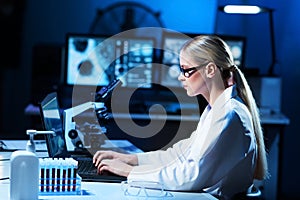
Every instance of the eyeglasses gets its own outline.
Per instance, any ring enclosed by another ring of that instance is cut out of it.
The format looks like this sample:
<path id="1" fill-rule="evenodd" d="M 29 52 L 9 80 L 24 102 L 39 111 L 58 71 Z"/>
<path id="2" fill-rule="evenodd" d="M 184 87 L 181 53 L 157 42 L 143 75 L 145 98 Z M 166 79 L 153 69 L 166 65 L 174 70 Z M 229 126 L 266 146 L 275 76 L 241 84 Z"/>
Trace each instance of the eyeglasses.
<path id="1" fill-rule="evenodd" d="M 167 196 L 167 193 L 163 188 L 162 184 L 158 183 L 159 182 L 143 181 L 122 181 L 121 184 L 121 186 L 123 190 L 125 196 L 135 196 L 154 197 L 162 197 Z"/>
<path id="2" fill-rule="evenodd" d="M 197 70 L 206 65 L 200 65 L 198 66 L 197 66 L 185 69 L 182 67 L 180 67 L 180 71 L 183 75 L 184 77 L 188 78 L 192 76 Z"/>

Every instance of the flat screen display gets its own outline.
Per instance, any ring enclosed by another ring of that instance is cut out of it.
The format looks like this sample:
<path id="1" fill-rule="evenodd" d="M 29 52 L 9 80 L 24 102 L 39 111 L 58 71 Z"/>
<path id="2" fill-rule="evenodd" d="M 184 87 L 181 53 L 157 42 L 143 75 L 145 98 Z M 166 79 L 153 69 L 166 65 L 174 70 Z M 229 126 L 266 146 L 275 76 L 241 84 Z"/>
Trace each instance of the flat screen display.
<path id="1" fill-rule="evenodd" d="M 227 44 L 229 47 L 232 53 L 235 65 L 239 66 L 240 67 L 244 67 L 244 63 L 245 51 L 246 40 L 245 37 L 239 36 L 233 36 L 219 35 Z"/>
<path id="2" fill-rule="evenodd" d="M 65 82 L 68 85 L 105 86 L 115 79 L 119 79 L 123 82 L 122 86 L 129 87 L 135 87 L 150 88 L 152 81 L 152 65 L 154 54 L 154 38 L 128 37 L 112 37 L 100 35 L 68 34 L 66 40 L 66 51 Z"/>
<path id="3" fill-rule="evenodd" d="M 55 92 L 48 94 L 42 101 L 39 108 L 40 108 L 40 112 L 43 126 L 46 131 L 54 131 L 56 135 L 46 134 L 47 146 L 49 157 L 65 157 L 67 156 L 67 152 L 63 128 L 62 121 L 59 109 L 58 101 L 56 92 Z"/>

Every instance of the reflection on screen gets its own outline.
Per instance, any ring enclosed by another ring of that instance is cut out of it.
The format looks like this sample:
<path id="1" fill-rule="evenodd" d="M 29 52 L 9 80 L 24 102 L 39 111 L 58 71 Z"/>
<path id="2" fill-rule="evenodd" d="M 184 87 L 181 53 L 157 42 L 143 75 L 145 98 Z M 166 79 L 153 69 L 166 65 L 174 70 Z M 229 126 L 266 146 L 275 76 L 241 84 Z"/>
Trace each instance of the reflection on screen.
<path id="1" fill-rule="evenodd" d="M 132 38 L 110 37 L 101 36 L 79 35 L 67 35 L 66 72 L 65 77 L 67 85 L 89 85 L 104 86 L 116 78 L 122 80 L 123 86 L 132 87 L 141 87 L 150 88 L 152 81 L 152 62 L 154 54 L 154 39 L 150 38 Z"/>
<path id="2" fill-rule="evenodd" d="M 66 151 L 67 153 L 62 126 L 62 121 L 60 116 L 56 93 L 50 93 L 42 102 L 41 104 L 43 124 L 44 124 L 46 130 L 50 130 L 55 132 L 55 135 L 46 135 L 47 139 L 48 150 L 50 151 L 49 156 L 52 157 L 62 157 L 66 156 Z"/>

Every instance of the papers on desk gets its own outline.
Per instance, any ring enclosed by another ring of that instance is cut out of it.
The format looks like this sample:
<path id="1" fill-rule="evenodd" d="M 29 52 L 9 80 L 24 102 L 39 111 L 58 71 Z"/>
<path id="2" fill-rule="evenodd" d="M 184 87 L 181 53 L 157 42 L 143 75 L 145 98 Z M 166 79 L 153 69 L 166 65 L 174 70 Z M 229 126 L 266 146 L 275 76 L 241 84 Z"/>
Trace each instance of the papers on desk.
<path id="1" fill-rule="evenodd" d="M 26 145 L 28 140 L 2 140 L 1 143 L 2 150 L 7 151 L 24 150 L 26 149 Z M 35 143 L 36 151 L 47 151 L 47 146 L 45 140 L 36 140 Z"/>

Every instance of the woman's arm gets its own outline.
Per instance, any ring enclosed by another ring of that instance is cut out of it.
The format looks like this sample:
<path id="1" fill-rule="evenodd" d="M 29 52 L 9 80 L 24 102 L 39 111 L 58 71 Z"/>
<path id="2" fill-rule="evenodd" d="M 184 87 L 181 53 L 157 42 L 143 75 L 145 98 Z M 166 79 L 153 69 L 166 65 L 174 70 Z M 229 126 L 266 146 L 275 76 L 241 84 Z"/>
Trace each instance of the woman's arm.
<path id="1" fill-rule="evenodd" d="M 98 169 L 99 172 L 105 171 L 109 171 L 116 174 L 127 177 L 132 170 L 133 166 L 140 165 L 144 165 L 151 164 L 151 168 L 154 168 L 154 166 L 161 166 L 175 161 L 179 156 L 183 154 L 183 151 L 187 148 L 190 143 L 191 139 L 189 137 L 188 139 L 182 140 L 173 145 L 173 147 L 168 149 L 165 151 L 156 151 L 144 153 L 132 154 L 125 154 L 112 151 L 98 151 L 94 154 L 93 158 L 93 162 Z"/>
<path id="2" fill-rule="evenodd" d="M 140 153 L 136 154 L 136 155 L 138 159 L 138 165 L 149 165 L 147 164 L 154 165 L 165 165 L 177 159 L 178 159 L 179 156 L 184 154 L 188 149 L 191 143 L 194 139 L 194 136 L 196 131 L 194 131 L 189 138 L 184 139 L 179 141 L 176 143 L 171 147 L 166 150 L 160 150 L 152 151 L 144 153 Z"/>
<path id="3" fill-rule="evenodd" d="M 240 183 L 234 178 L 240 176 L 246 179 L 249 183 L 251 176 L 251 171 L 255 163 L 251 163 L 253 161 L 254 139 L 252 135 L 246 132 L 239 119 L 236 115 L 232 116 L 220 116 L 211 121 L 209 120 L 204 126 L 209 126 L 206 131 L 202 132 L 195 137 L 189 152 L 185 155 L 180 157 L 174 161 L 161 166 L 152 164 L 137 166 L 133 167 L 128 176 L 128 180 L 148 180 L 163 183 L 166 189 L 175 190 L 199 190 L 210 187 L 219 187 L 222 182 L 221 180 L 226 177 L 227 181 L 233 181 L 234 187 L 238 189 L 245 186 Z M 227 177 L 232 169 L 240 170 L 240 175 L 236 174 L 235 177 Z M 251 164 L 244 166 L 240 163 L 249 163 Z M 209 136 L 217 132 L 214 138 Z M 200 144 L 205 144 L 205 148 Z"/>

